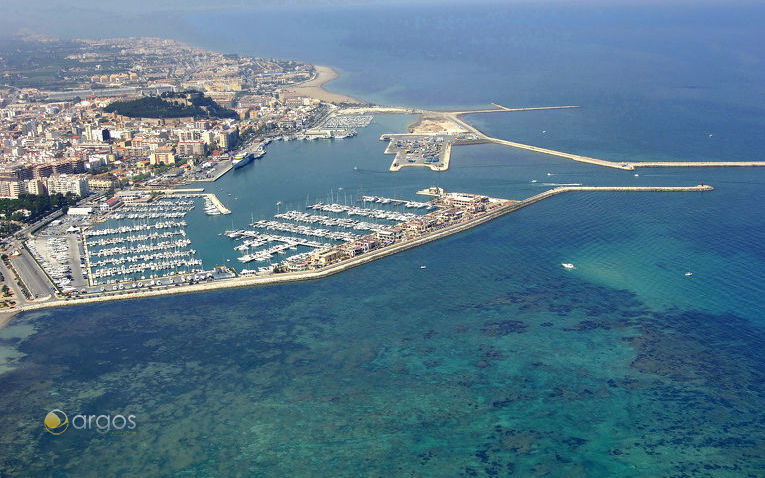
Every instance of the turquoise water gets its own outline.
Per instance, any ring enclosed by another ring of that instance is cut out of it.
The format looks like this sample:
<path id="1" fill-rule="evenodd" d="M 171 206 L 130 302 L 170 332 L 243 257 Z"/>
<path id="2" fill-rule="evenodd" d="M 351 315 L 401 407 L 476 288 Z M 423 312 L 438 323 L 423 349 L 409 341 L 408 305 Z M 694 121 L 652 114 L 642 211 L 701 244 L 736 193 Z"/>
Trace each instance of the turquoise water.
<path id="1" fill-rule="evenodd" d="M 560 182 L 593 185 L 714 184 L 712 193 L 572 193 L 551 198 L 480 227 L 320 281 L 76 307 L 22 315 L 0 331 L 1 474 L 25 476 L 505 476 L 762 476 L 765 472 L 762 411 L 765 377 L 763 316 L 765 237 L 762 202 L 765 172 L 752 169 L 644 169 L 639 176 L 492 145 L 455 147 L 450 171 L 441 174 L 414 168 L 390 175 L 379 134 L 402 130 L 412 117 L 380 116 L 356 137 L 339 142 L 273 143 L 265 157 L 209 186 L 234 213 L 228 216 L 187 215 L 188 231 L 207 268 L 236 257 L 232 241 L 217 234 L 286 207 L 299 207 L 307 201 L 364 193 L 415 199 L 414 190 L 429 186 L 521 199 Z M 249 15 L 186 15 L 188 24 L 233 25 L 225 35 L 196 32 L 199 44 L 225 44 L 233 36 L 244 53 L 273 47 L 273 56 L 289 56 L 336 65 L 346 74 L 333 88 L 377 101 L 434 107 L 479 105 L 494 100 L 512 105 L 582 103 L 580 110 L 471 116 L 469 120 L 494 135 L 611 159 L 761 159 L 764 109 L 761 93 L 762 55 L 755 49 L 762 9 L 696 12 L 683 16 L 673 9 L 600 9 L 597 14 L 563 8 L 505 11 L 491 5 L 470 11 L 455 6 L 403 23 L 417 32 L 382 36 L 401 19 L 401 12 L 351 8 L 332 13 L 262 11 Z M 137 428 L 129 433 L 70 430 L 54 438 L 40 424 L 52 407 L 73 413 L 136 414 Z M 405 59 L 411 75 L 388 67 L 393 56 L 420 39 L 425 46 Z M 502 62 L 485 63 L 493 50 Z M 575 270 L 565 271 L 560 262 L 574 262 Z M 522 69 L 511 59 L 529 59 Z"/>

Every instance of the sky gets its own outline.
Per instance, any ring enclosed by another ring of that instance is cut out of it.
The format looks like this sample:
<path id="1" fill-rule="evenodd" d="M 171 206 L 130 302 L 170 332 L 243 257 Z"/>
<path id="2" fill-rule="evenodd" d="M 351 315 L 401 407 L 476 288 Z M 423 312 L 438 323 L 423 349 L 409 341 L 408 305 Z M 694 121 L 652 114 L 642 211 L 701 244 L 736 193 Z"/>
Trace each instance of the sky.
<path id="1" fill-rule="evenodd" d="M 345 8 L 369 5 L 402 6 L 417 4 L 455 4 L 466 5 L 465 1 L 453 0 L 213 0 L 0 0 L 0 37 L 32 34 L 68 38 L 100 36 L 163 36 L 163 30 L 181 31 L 189 26 L 184 25 L 181 13 L 188 12 L 253 10 L 264 9 L 289 9 L 309 7 L 328 8 Z M 693 8 L 702 5 L 718 5 L 726 7 L 758 4 L 760 0 L 526 0 L 479 0 L 475 3 L 506 5 L 516 4 L 542 6 L 549 5 L 568 5 L 574 8 L 620 6 L 675 5 L 685 8 Z"/>

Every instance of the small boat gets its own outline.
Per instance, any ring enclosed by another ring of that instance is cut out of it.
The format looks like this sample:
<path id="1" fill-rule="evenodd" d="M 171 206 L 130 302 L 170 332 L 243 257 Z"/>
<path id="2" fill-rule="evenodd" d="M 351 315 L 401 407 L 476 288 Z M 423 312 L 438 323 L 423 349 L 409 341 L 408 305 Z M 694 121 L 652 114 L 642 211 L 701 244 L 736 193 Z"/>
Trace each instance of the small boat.
<path id="1" fill-rule="evenodd" d="M 575 268 L 575 266 L 571 263 L 563 263 L 561 264 L 564 269 L 571 270 Z"/>
<path id="2" fill-rule="evenodd" d="M 546 134 L 547 132 L 548 131 L 544 130 L 543 129 L 542 134 Z"/>
<path id="3" fill-rule="evenodd" d="M 422 270 L 426 269 L 427 268 L 426 265 L 421 265 L 420 268 Z"/>
<path id="4" fill-rule="evenodd" d="M 689 271 L 685 273 L 686 278 L 687 277 L 690 277 L 694 274 L 690 271 Z"/>
<path id="5" fill-rule="evenodd" d="M 353 170 L 356 171 L 359 169 L 358 166 L 354 166 Z"/>
<path id="6" fill-rule="evenodd" d="M 533 179 L 529 182 L 534 183 L 538 182 L 537 181 L 536 179 Z"/>
<path id="7" fill-rule="evenodd" d="M 635 172 L 634 177 L 639 177 L 639 175 L 640 174 L 636 173 Z"/>
<path id="8" fill-rule="evenodd" d="M 548 172 L 545 174 L 548 176 L 552 176 L 552 173 Z"/>

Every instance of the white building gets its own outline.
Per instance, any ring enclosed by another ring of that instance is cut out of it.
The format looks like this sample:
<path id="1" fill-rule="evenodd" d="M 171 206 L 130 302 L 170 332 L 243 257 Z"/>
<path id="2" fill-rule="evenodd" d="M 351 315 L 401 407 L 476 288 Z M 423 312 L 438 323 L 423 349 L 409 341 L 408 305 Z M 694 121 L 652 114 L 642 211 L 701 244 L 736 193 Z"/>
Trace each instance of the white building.
<path id="1" fill-rule="evenodd" d="M 87 179 L 83 176 L 62 174 L 62 175 L 47 177 L 47 189 L 49 194 L 61 193 L 62 194 L 72 193 L 81 196 L 87 195 L 90 191 Z"/>
<path id="2" fill-rule="evenodd" d="M 93 213 L 93 207 L 70 207 L 68 210 L 67 214 L 70 215 L 89 215 Z"/>

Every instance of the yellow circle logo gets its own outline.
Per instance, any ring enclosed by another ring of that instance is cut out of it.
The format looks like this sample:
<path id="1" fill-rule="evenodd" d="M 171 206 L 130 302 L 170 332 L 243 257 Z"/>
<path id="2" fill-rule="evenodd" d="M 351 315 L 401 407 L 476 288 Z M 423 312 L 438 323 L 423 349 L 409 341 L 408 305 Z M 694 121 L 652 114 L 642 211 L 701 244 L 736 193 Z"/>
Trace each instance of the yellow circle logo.
<path id="1" fill-rule="evenodd" d="M 50 433 L 54 435 L 59 435 L 65 432 L 69 424 L 67 415 L 62 411 L 58 409 L 54 409 L 47 414 L 44 420 L 44 428 Z"/>

